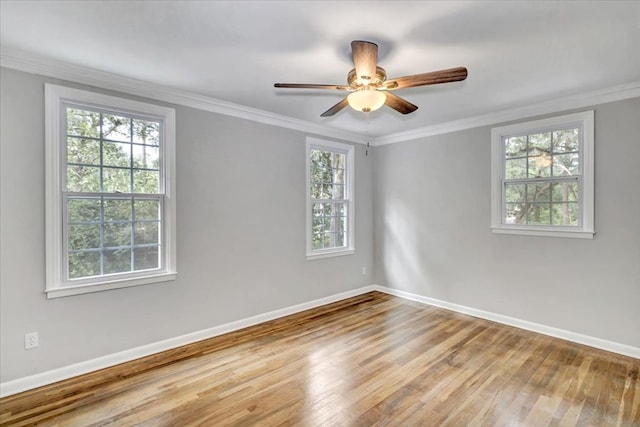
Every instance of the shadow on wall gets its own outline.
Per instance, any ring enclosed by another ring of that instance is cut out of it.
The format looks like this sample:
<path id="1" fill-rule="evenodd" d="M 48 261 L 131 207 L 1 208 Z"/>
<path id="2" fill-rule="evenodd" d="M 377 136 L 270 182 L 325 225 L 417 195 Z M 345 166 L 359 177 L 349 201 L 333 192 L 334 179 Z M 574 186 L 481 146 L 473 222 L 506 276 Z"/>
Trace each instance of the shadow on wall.
<path id="1" fill-rule="evenodd" d="M 381 252 L 383 283 L 388 287 L 420 295 L 440 298 L 445 299 L 449 296 L 446 287 L 442 290 L 442 285 L 450 282 L 446 279 L 449 274 L 447 269 L 451 261 L 444 258 L 449 256 L 429 239 L 429 234 L 424 224 L 424 219 L 415 216 L 402 201 L 391 199 L 385 200 L 382 218 L 383 230 L 381 242 Z"/>

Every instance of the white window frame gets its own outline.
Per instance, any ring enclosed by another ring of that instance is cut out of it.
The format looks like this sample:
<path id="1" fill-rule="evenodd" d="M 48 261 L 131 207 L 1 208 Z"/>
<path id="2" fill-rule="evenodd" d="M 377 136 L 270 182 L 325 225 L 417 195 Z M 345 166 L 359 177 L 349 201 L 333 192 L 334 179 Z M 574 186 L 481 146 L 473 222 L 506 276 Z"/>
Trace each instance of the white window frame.
<path id="1" fill-rule="evenodd" d="M 494 233 L 554 237 L 583 238 L 592 239 L 595 232 L 594 227 L 594 110 L 582 112 L 498 127 L 492 129 L 492 191 L 491 195 L 492 213 L 492 221 L 491 228 Z M 580 173 L 578 178 L 580 219 L 578 226 L 508 224 L 504 223 L 505 214 L 504 187 L 504 140 L 509 137 L 560 129 L 569 127 L 576 127 L 580 129 L 579 138 Z"/>
<path id="2" fill-rule="evenodd" d="M 310 137 L 307 137 L 306 142 L 306 260 L 312 260 L 352 254 L 355 252 L 354 231 L 355 206 L 354 195 L 354 178 L 355 172 L 354 163 L 354 146 L 346 144 Z M 311 151 L 315 149 L 340 153 L 345 155 L 345 198 L 347 226 L 347 241 L 345 246 L 340 248 L 312 249 L 312 207 L 314 199 L 311 198 Z"/>
<path id="3" fill-rule="evenodd" d="M 45 122 L 46 224 L 46 298 L 54 298 L 168 281 L 177 278 L 176 261 L 175 135 L 175 110 L 155 105 L 47 83 L 45 87 Z M 82 107 L 102 109 L 153 118 L 161 123 L 160 159 L 162 163 L 160 181 L 160 190 L 163 194 L 161 218 L 162 236 L 161 246 L 162 250 L 161 268 L 157 270 L 97 276 L 89 278 L 68 280 L 65 265 L 67 261 L 65 236 L 67 227 L 64 223 L 65 195 L 63 189 L 66 171 L 66 107 L 69 103 Z"/>

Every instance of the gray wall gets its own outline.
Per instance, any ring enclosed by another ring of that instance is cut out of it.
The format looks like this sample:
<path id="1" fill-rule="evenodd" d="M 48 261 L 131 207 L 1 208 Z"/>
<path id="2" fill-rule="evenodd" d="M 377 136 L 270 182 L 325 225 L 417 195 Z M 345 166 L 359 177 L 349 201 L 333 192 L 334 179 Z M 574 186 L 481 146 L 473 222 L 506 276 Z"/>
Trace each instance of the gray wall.
<path id="1" fill-rule="evenodd" d="M 376 278 L 379 284 L 420 295 L 633 346 L 640 346 L 640 98 L 595 106 L 595 198 L 596 237 L 592 240 L 534 237 L 492 234 L 490 230 L 490 126 L 376 148 L 374 168 L 375 242 Z"/>
<path id="2" fill-rule="evenodd" d="M 45 275 L 44 264 L 44 81 L 61 82 L 8 69 L 1 69 L 1 143 L 0 350 L 0 381 L 4 382 L 181 335 L 372 284 L 372 274 L 362 275 L 362 267 L 373 270 L 372 158 L 364 156 L 363 145 L 356 146 L 356 254 L 349 256 L 310 261 L 305 260 L 305 133 L 177 106 L 177 197 L 178 281 L 48 300 L 43 292 Z M 40 347 L 24 351 L 24 333 L 39 331 Z"/>
<path id="3" fill-rule="evenodd" d="M 362 146 L 356 146 L 356 255 L 307 262 L 305 258 L 304 179 L 305 133 L 177 106 L 178 281 L 49 300 L 44 296 L 44 81 L 61 82 L 12 70 L 1 69 L 0 120 L 0 381 L 4 382 L 181 335 L 375 283 L 421 295 L 638 347 L 640 343 L 640 184 L 640 98 L 596 106 L 596 238 L 585 240 L 495 235 L 490 232 L 490 126 L 375 148 L 366 158 Z M 40 347 L 26 352 L 22 346 L 25 332 L 39 331 Z M 361 275 L 362 266 L 376 272 Z"/>

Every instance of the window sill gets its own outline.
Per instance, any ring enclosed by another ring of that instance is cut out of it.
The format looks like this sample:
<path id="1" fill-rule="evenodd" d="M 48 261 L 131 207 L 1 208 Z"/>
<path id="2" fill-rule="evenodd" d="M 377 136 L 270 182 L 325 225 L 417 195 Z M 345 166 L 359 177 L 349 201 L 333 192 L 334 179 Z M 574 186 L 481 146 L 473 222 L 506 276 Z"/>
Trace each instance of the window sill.
<path id="1" fill-rule="evenodd" d="M 595 233 L 594 231 L 561 229 L 535 228 L 513 227 L 491 227 L 493 233 L 500 234 L 523 235 L 529 236 L 550 237 L 570 238 L 589 239 L 593 239 Z"/>
<path id="2" fill-rule="evenodd" d="M 56 298 L 103 291 L 128 287 L 138 286 L 175 280 L 178 274 L 174 272 L 172 273 L 162 273 L 140 277 L 90 283 L 90 284 L 73 285 L 47 289 L 45 292 L 48 299 Z"/>
<path id="3" fill-rule="evenodd" d="M 348 248 L 350 249 L 345 249 L 335 250 L 318 253 L 307 253 L 306 260 L 308 261 L 327 258 L 335 257 L 354 254 L 356 249 L 352 249 Z"/>

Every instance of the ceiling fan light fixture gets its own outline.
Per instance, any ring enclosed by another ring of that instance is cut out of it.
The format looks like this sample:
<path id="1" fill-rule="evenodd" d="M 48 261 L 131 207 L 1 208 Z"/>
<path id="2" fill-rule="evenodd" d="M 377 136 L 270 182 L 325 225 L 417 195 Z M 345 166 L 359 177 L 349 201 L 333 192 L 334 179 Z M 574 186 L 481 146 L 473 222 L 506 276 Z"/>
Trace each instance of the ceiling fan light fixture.
<path id="1" fill-rule="evenodd" d="M 393 90 L 422 86 L 461 81 L 467 79 L 467 69 L 463 67 L 453 68 L 406 76 L 387 80 L 387 74 L 384 68 L 377 65 L 378 46 L 374 43 L 355 39 L 351 44 L 354 67 L 347 73 L 347 85 L 284 83 L 275 83 L 274 87 L 283 88 L 321 89 L 338 90 L 351 92 L 348 96 L 343 98 L 336 104 L 321 114 L 321 118 L 332 116 L 349 106 L 357 111 L 366 112 L 377 110 L 384 105 L 402 114 L 408 114 L 417 110 L 419 107 L 394 94 Z"/>
<path id="2" fill-rule="evenodd" d="M 350 106 L 357 111 L 366 112 L 374 111 L 380 108 L 385 104 L 386 98 L 386 93 L 384 92 L 373 89 L 367 86 L 365 86 L 348 95 L 347 100 Z"/>

